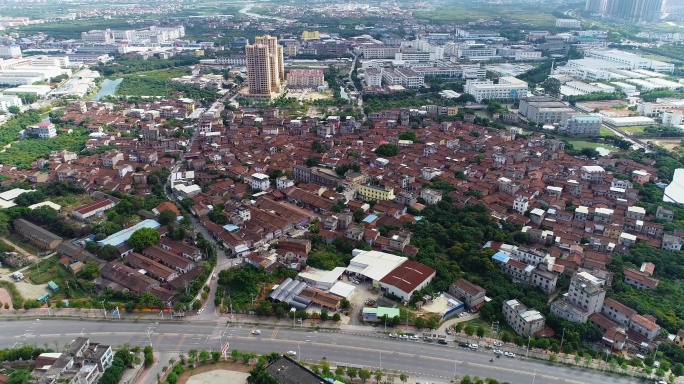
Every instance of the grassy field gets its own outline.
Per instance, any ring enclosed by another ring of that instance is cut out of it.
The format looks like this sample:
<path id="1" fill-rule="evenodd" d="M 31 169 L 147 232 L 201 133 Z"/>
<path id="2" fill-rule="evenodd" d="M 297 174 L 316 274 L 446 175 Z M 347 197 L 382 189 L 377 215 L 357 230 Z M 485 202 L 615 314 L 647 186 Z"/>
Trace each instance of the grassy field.
<path id="1" fill-rule="evenodd" d="M 455 24 L 481 19 L 489 19 L 500 17 L 522 23 L 527 23 L 537 27 L 555 27 L 555 17 L 549 12 L 545 12 L 537 8 L 526 7 L 519 4 L 512 5 L 502 4 L 486 4 L 475 2 L 459 2 L 458 5 L 450 5 L 415 11 L 414 16 L 420 19 L 427 19 L 434 22 L 439 22 Z"/>
<path id="2" fill-rule="evenodd" d="M 602 143 L 596 143 L 584 140 L 578 139 L 566 138 L 562 139 L 567 141 L 573 145 L 574 149 L 580 150 L 586 148 L 593 148 L 598 150 L 601 155 L 604 155 L 611 152 L 619 151 L 619 148 L 609 145 Z"/>
<path id="3" fill-rule="evenodd" d="M 600 130 L 600 135 L 601 137 L 605 137 L 614 136 L 613 132 L 611 131 L 607 128 L 602 126 Z"/>
<path id="4" fill-rule="evenodd" d="M 189 68 L 171 68 L 169 69 L 164 69 L 148 71 L 139 72 L 130 74 L 123 74 L 114 76 L 118 78 L 135 77 L 150 77 L 156 79 L 163 80 L 167 80 L 172 78 L 176 78 L 192 74 Z"/>
<path id="5" fill-rule="evenodd" d="M 622 127 L 616 128 L 620 131 L 628 135 L 631 135 L 644 132 L 644 130 L 647 126 L 643 125 L 645 126 L 636 126 Z"/>
<path id="6" fill-rule="evenodd" d="M 661 61 L 671 63 L 669 62 L 674 62 L 674 60 L 663 56 L 651 54 L 644 54 L 640 56 L 648 59 Z"/>
<path id="7" fill-rule="evenodd" d="M 57 256 L 54 257 L 51 257 L 34 264 L 25 274 L 31 283 L 36 284 L 45 284 L 51 281 L 53 281 L 60 286 L 64 285 L 66 280 L 72 276 L 58 261 L 59 260 Z"/>
<path id="8" fill-rule="evenodd" d="M 41 250 L 29 243 L 24 241 L 23 237 L 13 233 L 11 233 L 5 236 L 9 241 L 23 249 L 29 253 L 33 255 L 38 256 Z"/>

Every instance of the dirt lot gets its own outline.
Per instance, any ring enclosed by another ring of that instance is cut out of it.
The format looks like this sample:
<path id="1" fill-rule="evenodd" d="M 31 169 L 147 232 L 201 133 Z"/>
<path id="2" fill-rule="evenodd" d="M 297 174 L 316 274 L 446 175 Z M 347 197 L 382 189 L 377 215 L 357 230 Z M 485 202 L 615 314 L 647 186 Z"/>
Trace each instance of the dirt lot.
<path id="1" fill-rule="evenodd" d="M 3 306 L 3 311 L 4 309 L 4 304 L 7 303 L 9 304 L 9 309 L 13 309 L 13 307 L 11 297 L 8 291 L 4 288 L 0 288 L 0 302 L 1 302 Z"/>
<path id="2" fill-rule="evenodd" d="M 216 383 L 245 384 L 250 371 L 253 367 L 240 364 L 223 362 L 225 363 L 221 363 L 201 366 L 190 370 L 182 374 L 179 379 L 178 384 L 212 384 Z"/>

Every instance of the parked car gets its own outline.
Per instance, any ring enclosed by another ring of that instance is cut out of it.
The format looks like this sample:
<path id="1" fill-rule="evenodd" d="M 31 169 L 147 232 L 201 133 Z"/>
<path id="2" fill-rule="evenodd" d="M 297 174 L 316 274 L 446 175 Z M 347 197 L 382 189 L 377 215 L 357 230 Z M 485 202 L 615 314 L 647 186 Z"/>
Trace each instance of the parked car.
<path id="1" fill-rule="evenodd" d="M 503 353 L 503 351 L 499 350 L 495 350 L 492 352 L 496 355 L 502 355 Z"/>
<path id="2" fill-rule="evenodd" d="M 512 358 L 516 357 L 515 356 L 515 354 L 511 352 L 504 352 L 504 356 Z"/>
<path id="3" fill-rule="evenodd" d="M 469 348 L 473 350 L 477 350 L 478 349 L 478 345 L 476 344 L 469 344 Z"/>
<path id="4" fill-rule="evenodd" d="M 447 328 L 446 330 L 446 334 L 449 335 L 451 335 L 452 332 L 451 332 L 450 328 Z"/>
<path id="5" fill-rule="evenodd" d="M 504 345 L 500 342 L 495 342 L 494 341 L 493 346 L 498 347 L 500 347 Z"/>
<path id="6" fill-rule="evenodd" d="M 409 338 L 412 340 L 416 341 L 419 340 L 419 337 L 415 335 L 411 335 Z"/>
<path id="7" fill-rule="evenodd" d="M 205 308 L 201 308 L 197 311 L 197 315 L 199 315 L 203 313 L 204 309 Z"/>
<path id="8" fill-rule="evenodd" d="M 258 330 L 253 330 L 252 333 L 254 335 L 260 335 L 261 333 L 261 331 L 257 329 Z"/>
<path id="9" fill-rule="evenodd" d="M 396 338 L 399 336 L 395 333 L 390 333 L 389 336 L 391 338 Z"/>
<path id="10" fill-rule="evenodd" d="M 296 356 L 297 354 L 297 352 L 295 351 L 287 351 L 287 353 L 286 354 L 290 356 Z"/>
<path id="11" fill-rule="evenodd" d="M 459 345 L 459 347 L 468 348 L 470 347 L 470 344 L 469 343 L 461 342 L 457 345 Z"/>
<path id="12" fill-rule="evenodd" d="M 657 369 L 658 368 L 660 367 L 660 362 L 658 361 L 654 361 L 653 366 L 653 367 Z"/>
<path id="13" fill-rule="evenodd" d="M 448 343 L 446 339 L 440 339 L 439 338 L 438 343 L 443 345 L 447 345 Z"/>
<path id="14" fill-rule="evenodd" d="M 410 338 L 406 335 L 402 334 L 400 336 L 399 334 L 399 339 L 403 340 L 407 340 Z"/>

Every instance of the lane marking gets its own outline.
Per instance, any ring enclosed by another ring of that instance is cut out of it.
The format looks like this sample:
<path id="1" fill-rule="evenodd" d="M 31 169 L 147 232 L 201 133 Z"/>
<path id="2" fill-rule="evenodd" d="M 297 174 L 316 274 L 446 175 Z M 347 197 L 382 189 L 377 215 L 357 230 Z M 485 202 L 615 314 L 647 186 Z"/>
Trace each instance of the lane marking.
<path id="1" fill-rule="evenodd" d="M 280 328 L 279 327 L 275 327 L 272 334 L 271 339 L 276 339 L 276 335 L 278 334 Z"/>
<path id="2" fill-rule="evenodd" d="M 187 335 L 183 335 L 180 339 L 176 346 L 175 347 L 176 350 L 180 350 L 181 346 L 182 347 L 184 340 L 185 342 L 186 336 Z"/>

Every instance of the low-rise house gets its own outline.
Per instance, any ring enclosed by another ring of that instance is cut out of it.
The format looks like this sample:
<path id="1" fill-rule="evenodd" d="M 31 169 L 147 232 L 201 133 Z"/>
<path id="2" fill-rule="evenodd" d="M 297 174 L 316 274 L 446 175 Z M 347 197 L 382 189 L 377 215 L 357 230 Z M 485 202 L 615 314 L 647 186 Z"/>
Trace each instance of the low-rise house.
<path id="1" fill-rule="evenodd" d="M 14 230 L 31 243 L 41 248 L 49 250 L 54 250 L 63 240 L 62 238 L 24 219 L 18 219 L 13 222 Z"/>
<path id="2" fill-rule="evenodd" d="M 462 278 L 450 285 L 449 290 L 450 294 L 464 302 L 468 308 L 472 308 L 477 307 L 485 301 L 486 290 L 485 289 Z"/>
<path id="3" fill-rule="evenodd" d="M 512 300 L 504 301 L 502 311 L 507 323 L 511 326 L 515 332 L 524 337 L 535 335 L 543 330 L 545 325 L 545 317 L 538 311 L 533 309 L 529 309 L 517 300 Z"/>
<path id="4" fill-rule="evenodd" d="M 646 273 L 630 268 L 624 269 L 625 283 L 630 285 L 638 289 L 652 289 L 658 286 L 659 280 L 654 278 L 650 276 Z"/>

